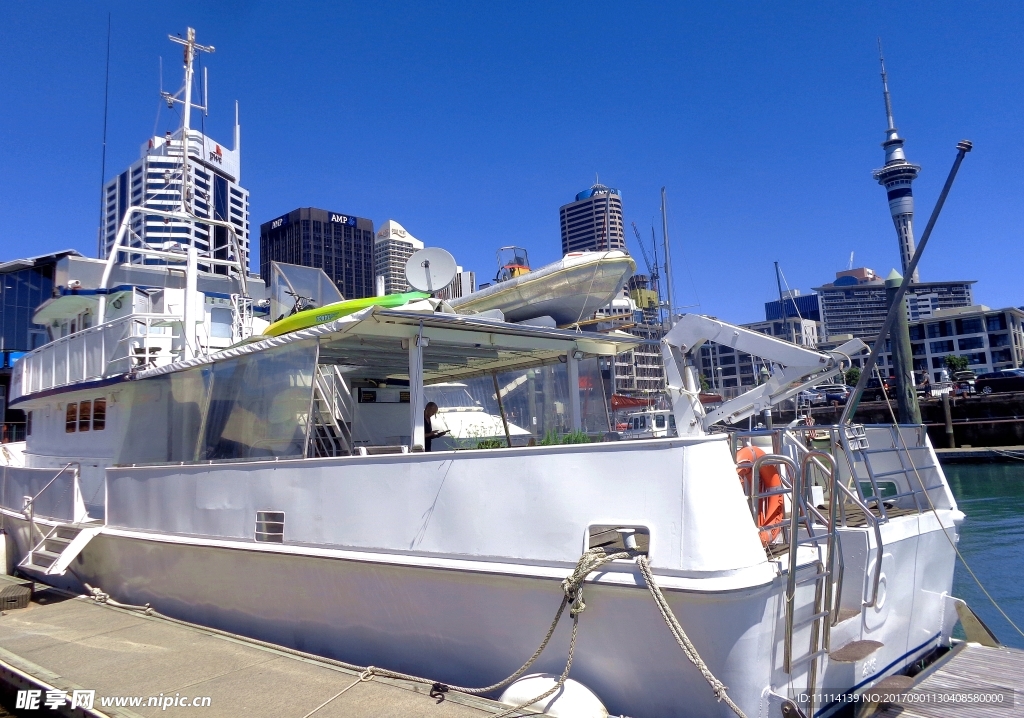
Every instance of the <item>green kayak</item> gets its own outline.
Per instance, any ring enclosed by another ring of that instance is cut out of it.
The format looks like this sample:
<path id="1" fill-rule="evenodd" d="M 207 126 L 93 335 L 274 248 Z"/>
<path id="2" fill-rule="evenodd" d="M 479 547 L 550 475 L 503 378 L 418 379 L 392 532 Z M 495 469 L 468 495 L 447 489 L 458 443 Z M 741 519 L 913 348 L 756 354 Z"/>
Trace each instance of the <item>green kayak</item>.
<path id="1" fill-rule="evenodd" d="M 274 337 L 332 321 L 372 306 L 381 306 L 387 308 L 399 307 L 409 302 L 430 297 L 428 293 L 415 291 L 403 293 L 348 300 L 302 311 L 273 323 L 263 332 L 263 337 Z"/>

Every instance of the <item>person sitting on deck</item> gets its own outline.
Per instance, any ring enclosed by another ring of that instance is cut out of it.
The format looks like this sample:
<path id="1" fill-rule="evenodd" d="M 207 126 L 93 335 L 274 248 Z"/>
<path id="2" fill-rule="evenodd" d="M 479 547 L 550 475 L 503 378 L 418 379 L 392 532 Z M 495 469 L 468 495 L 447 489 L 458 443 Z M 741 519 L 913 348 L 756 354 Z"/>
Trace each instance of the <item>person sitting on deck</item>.
<path id="1" fill-rule="evenodd" d="M 449 433 L 449 429 L 438 430 L 434 430 L 432 426 L 432 418 L 438 413 L 438 405 L 434 402 L 428 402 L 425 407 L 424 412 L 424 448 L 426 452 L 431 452 L 431 447 L 432 439 L 438 438 Z"/>

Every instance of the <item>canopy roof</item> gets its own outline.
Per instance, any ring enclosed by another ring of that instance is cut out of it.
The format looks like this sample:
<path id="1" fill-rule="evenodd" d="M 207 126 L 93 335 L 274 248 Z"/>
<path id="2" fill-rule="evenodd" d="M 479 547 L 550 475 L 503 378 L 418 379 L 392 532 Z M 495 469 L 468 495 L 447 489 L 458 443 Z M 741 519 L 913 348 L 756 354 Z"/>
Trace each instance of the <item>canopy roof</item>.
<path id="1" fill-rule="evenodd" d="M 499 371 L 510 371 L 561 361 L 569 351 L 577 351 L 586 356 L 609 356 L 633 349 L 641 340 L 626 333 L 600 334 L 521 325 L 474 316 L 435 312 L 430 302 L 424 301 L 399 310 L 371 307 L 348 317 L 307 329 L 234 347 L 211 355 L 140 372 L 138 378 L 160 375 L 247 354 L 271 350 L 276 347 L 307 340 L 320 340 L 320 364 L 336 364 L 343 373 L 355 377 L 408 378 L 408 351 L 409 341 L 421 334 L 427 340 L 423 350 L 424 383 L 466 379 Z"/>

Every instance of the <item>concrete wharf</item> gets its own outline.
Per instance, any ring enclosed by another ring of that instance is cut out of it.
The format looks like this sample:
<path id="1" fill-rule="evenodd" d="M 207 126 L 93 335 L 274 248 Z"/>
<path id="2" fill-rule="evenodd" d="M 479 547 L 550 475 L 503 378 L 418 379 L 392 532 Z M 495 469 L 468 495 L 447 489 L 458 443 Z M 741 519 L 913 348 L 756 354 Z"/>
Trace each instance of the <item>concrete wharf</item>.
<path id="1" fill-rule="evenodd" d="M 861 711 L 858 717 L 870 715 L 876 718 L 1003 718 L 1013 716 L 1024 716 L 1024 651 L 1003 646 L 985 646 L 975 643 L 961 643 L 913 679 L 902 677 L 893 677 L 870 689 L 869 694 L 899 693 L 904 699 L 883 706 L 877 712 Z"/>
<path id="2" fill-rule="evenodd" d="M 360 683 L 358 673 L 309 656 L 300 656 L 253 642 L 245 638 L 196 627 L 44 588 L 40 584 L 27 608 L 6 610 L 0 618 L 0 688 L 12 709 L 17 689 L 41 690 L 39 709 L 15 713 L 21 715 L 109 716 L 116 718 L 189 715 L 206 717 L 265 716 L 276 718 L 334 718 L 360 716 L 390 716 L 408 718 L 477 718 L 494 715 L 509 707 L 494 701 L 448 691 L 441 700 L 429 696 L 431 686 L 376 676 Z M 69 708 L 74 690 L 95 690 L 93 711 Z M 164 697 L 209 698 L 208 707 L 162 707 Z M 47 691 L 66 691 L 67 701 L 57 712 L 46 708 Z M 103 699 L 141 697 L 141 705 L 102 706 Z M 160 707 L 147 706 L 150 696 L 162 699 Z M 515 715 L 535 715 L 532 710 Z"/>

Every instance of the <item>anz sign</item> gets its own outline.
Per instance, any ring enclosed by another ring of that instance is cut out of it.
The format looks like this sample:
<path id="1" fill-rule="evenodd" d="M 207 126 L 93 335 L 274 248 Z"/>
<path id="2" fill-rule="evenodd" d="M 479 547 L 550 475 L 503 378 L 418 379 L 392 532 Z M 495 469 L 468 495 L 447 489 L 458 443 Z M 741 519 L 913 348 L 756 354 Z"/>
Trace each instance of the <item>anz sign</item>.
<path id="1" fill-rule="evenodd" d="M 343 224 L 351 226 L 356 226 L 356 217 L 334 213 L 330 213 L 329 217 L 331 223 Z"/>

